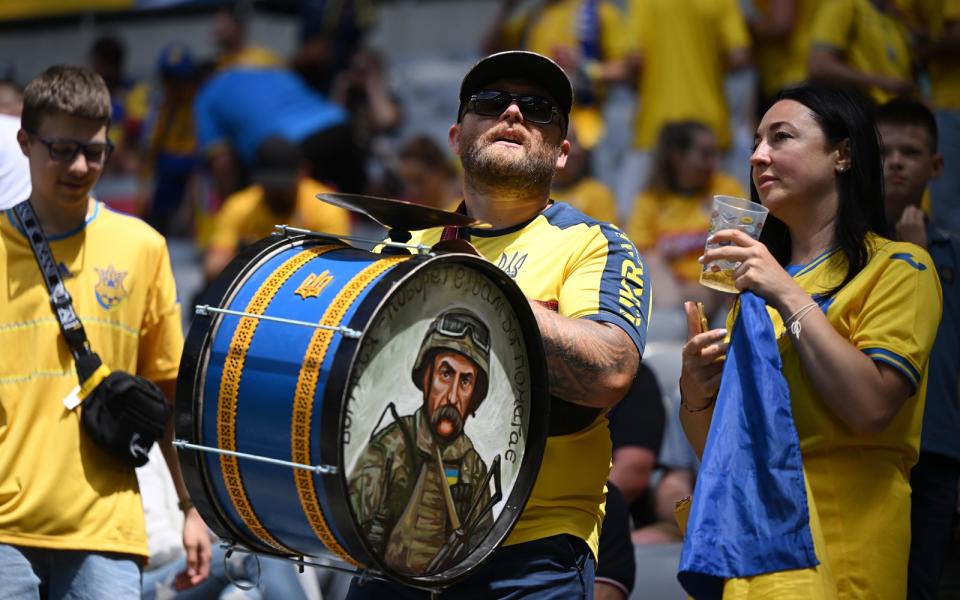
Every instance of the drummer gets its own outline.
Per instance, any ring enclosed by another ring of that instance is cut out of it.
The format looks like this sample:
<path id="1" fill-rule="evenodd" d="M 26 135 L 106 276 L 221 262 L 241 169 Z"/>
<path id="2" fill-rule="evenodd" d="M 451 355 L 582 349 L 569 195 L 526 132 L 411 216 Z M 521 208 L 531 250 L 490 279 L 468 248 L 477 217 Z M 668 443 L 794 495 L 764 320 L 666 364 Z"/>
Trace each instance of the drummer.
<path id="1" fill-rule="evenodd" d="M 555 171 L 564 167 L 570 147 L 566 137 L 572 100 L 571 83 L 560 67 L 546 57 L 531 52 L 511 51 L 488 56 L 472 67 L 461 83 L 457 121 L 449 130 L 449 146 L 461 159 L 464 171 L 464 201 L 459 210 L 491 225 L 492 229 L 432 229 L 415 233 L 412 242 L 433 245 L 441 239 L 465 239 L 512 277 L 529 298 L 542 336 L 547 360 L 552 398 L 547 446 L 532 494 L 512 533 L 487 564 L 449 590 L 449 598 L 491 598 L 511 596 L 592 597 L 599 531 L 604 511 L 604 489 L 611 458 L 609 433 L 604 415 L 628 391 L 644 348 L 651 293 L 648 274 L 633 244 L 617 227 L 591 219 L 567 204 L 550 199 L 550 187 Z M 354 579 L 348 598 L 425 597 L 426 593 L 383 581 L 370 581 L 361 585 Z"/>

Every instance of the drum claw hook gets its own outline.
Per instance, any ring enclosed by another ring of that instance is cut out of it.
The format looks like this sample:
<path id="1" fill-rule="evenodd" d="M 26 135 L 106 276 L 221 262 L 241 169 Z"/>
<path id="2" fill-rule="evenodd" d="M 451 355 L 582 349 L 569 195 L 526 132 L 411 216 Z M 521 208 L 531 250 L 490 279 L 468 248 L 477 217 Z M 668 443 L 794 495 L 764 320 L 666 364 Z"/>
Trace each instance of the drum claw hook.
<path id="1" fill-rule="evenodd" d="M 256 566 L 256 574 L 252 582 L 244 578 L 246 567 L 245 563 L 246 558 L 236 562 L 242 564 L 238 564 L 239 578 L 235 577 L 230 565 L 229 561 L 237 548 L 236 542 L 231 542 L 226 547 L 223 560 L 223 566 L 224 574 L 229 583 L 244 591 L 248 591 L 259 587 L 262 572 L 259 557 L 256 553 L 251 553 L 254 559 Z M 242 549 L 240 553 L 244 553 Z"/>

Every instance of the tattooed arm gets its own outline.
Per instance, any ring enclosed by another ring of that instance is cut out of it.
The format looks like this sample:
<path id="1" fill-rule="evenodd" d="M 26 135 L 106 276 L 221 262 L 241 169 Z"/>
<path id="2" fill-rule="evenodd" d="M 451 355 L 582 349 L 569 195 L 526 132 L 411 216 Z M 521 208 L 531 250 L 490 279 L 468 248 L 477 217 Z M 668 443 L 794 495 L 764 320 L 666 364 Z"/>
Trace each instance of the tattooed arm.
<path id="1" fill-rule="evenodd" d="M 640 359 L 636 345 L 623 329 L 612 324 L 582 319 L 575 319 L 560 315 L 536 302 L 530 302 L 543 340 L 547 361 L 550 389 L 551 394 L 573 403 L 599 408 L 611 407 L 624 397 L 632 382 Z"/>

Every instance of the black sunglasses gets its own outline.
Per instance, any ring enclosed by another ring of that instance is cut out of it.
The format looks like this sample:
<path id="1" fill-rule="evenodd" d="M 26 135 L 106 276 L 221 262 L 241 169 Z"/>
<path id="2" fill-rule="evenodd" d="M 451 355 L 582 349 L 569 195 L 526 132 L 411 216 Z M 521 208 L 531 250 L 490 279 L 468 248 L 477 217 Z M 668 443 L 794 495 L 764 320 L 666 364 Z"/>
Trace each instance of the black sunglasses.
<path id="1" fill-rule="evenodd" d="M 521 95 L 495 90 L 483 90 L 471 96 L 467 104 L 466 109 L 482 116 L 499 116 L 515 101 L 525 120 L 539 124 L 551 124 L 559 115 L 559 110 L 553 101 L 544 97 L 528 95 Z"/>
<path id="2" fill-rule="evenodd" d="M 70 140 L 49 139 L 43 138 L 33 133 L 27 133 L 47 147 L 51 159 L 58 162 L 72 163 L 78 154 L 82 151 L 88 164 L 99 166 L 103 166 L 109 158 L 114 148 L 110 141 L 102 142 L 83 143 Z"/>

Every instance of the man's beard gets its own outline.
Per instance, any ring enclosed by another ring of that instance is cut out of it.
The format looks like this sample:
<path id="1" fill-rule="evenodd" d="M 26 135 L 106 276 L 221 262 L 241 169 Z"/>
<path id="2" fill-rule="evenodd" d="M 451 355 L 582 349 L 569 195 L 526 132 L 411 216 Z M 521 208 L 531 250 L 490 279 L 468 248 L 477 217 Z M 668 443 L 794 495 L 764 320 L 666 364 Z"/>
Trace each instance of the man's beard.
<path id="1" fill-rule="evenodd" d="M 455 406 L 449 404 L 445 404 L 431 414 L 430 421 L 434 435 L 442 441 L 449 441 L 459 436 L 463 428 L 463 420 L 460 413 Z M 445 436 L 439 432 L 439 426 L 442 421 L 448 421 L 452 426 L 452 430 L 450 434 Z"/>
<path id="2" fill-rule="evenodd" d="M 485 135 L 469 140 L 461 154 L 461 159 L 466 176 L 478 183 L 495 188 L 509 187 L 513 191 L 535 190 L 544 189 L 549 190 L 556 167 L 558 152 L 546 144 L 540 144 L 532 148 L 525 146 L 525 152 L 520 156 L 513 156 L 509 152 L 497 153 L 491 140 L 496 138 L 492 131 L 488 131 Z"/>

